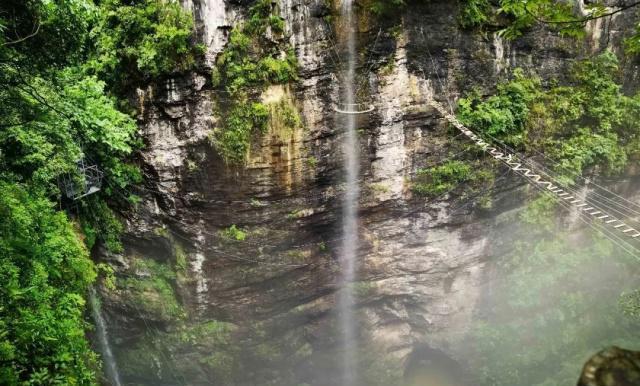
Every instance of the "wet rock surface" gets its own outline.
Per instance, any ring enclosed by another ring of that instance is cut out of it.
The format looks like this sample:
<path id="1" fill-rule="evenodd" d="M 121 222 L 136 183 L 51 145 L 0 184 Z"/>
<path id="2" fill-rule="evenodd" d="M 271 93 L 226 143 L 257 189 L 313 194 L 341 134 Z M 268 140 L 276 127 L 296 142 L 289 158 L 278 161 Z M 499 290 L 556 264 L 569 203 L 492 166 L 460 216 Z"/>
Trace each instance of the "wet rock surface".
<path id="1" fill-rule="evenodd" d="M 199 39 L 209 46 L 206 62 L 198 72 L 180 75 L 137 91 L 139 125 L 146 144 L 142 157 L 146 180 L 139 209 L 128 217 L 124 255 L 98 257 L 114 266 L 119 282 L 116 290 L 101 289 L 104 307 L 125 382 L 148 385 L 235 385 L 271 385 L 319 384 L 335 363 L 336 337 L 333 310 L 337 288 L 342 186 L 342 133 L 332 107 L 341 82 L 336 76 L 340 58 L 335 46 L 336 33 L 330 19 L 335 7 L 312 0 L 281 0 L 279 8 L 300 65 L 298 82 L 270 90 L 262 97 L 293 101 L 304 123 L 286 134 L 272 130 L 254 138 L 245 166 L 227 165 L 211 143 L 210 134 L 220 126 L 214 112 L 210 70 L 226 42 L 229 29 L 241 22 L 248 6 L 238 1 L 192 0 L 184 4 L 194 12 Z M 513 231 L 495 218 L 518 209 L 526 195 L 520 180 L 498 169 L 491 193 L 493 204 L 484 210 L 471 192 L 455 192 L 430 200 L 414 196 L 409 184 L 418 168 L 440 162 L 460 146 L 435 111 L 425 106 L 427 98 L 456 98 L 473 83 L 489 90 L 514 66 L 536 68 L 544 78 L 562 77 L 577 51 L 605 48 L 620 38 L 618 18 L 599 31 L 599 39 L 568 46 L 551 32 L 536 29 L 516 44 L 458 29 L 454 1 L 435 1 L 411 5 L 393 24 L 393 31 L 371 16 L 360 15 L 359 49 L 362 53 L 362 83 L 377 109 L 360 121 L 361 172 L 359 281 L 355 283 L 364 352 L 362 367 L 371 370 L 371 384 L 392 384 L 374 370 L 382 366 L 374 353 L 383 353 L 394 376 L 401 377 L 411 352 L 425 344 L 455 362 L 456 354 L 449 343 L 463 336 L 481 297 L 486 264 L 506 246 L 490 244 L 492 236 Z M 227 231 L 234 225 L 247 234 L 241 241 Z M 626 67 L 628 79 L 635 77 L 635 66 Z"/>

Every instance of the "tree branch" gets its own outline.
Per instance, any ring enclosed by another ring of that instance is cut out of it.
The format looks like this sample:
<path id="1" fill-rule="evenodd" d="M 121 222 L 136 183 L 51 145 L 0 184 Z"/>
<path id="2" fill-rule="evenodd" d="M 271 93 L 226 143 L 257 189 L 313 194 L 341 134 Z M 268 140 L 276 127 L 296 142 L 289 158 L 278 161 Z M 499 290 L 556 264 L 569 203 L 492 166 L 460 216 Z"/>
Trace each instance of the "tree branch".
<path id="1" fill-rule="evenodd" d="M 640 5 L 640 0 L 635 2 L 617 9 L 608 13 L 597 15 L 590 16 L 578 19 L 570 20 L 561 20 L 557 21 L 549 20 L 545 20 L 541 18 L 537 15 L 530 11 L 526 4 L 525 4 L 524 8 L 527 13 L 533 17 L 537 21 L 541 23 L 548 24 L 572 24 L 585 23 L 591 20 L 593 20 L 611 16 L 629 9 Z"/>
<path id="2" fill-rule="evenodd" d="M 39 21 L 36 26 L 35 30 L 31 30 L 34 31 L 30 34 L 22 38 L 18 38 L 18 39 L 11 41 L 7 41 L 1 45 L 6 46 L 16 44 L 26 40 L 38 34 L 41 25 Z"/>
<path id="3" fill-rule="evenodd" d="M 47 107 L 51 110 L 57 113 L 61 116 L 69 120 L 73 120 L 73 116 L 71 116 L 53 106 L 48 102 L 46 98 L 39 93 L 35 87 L 33 87 L 17 70 L 16 74 L 20 81 L 20 83 L 15 86 L 20 90 L 28 94 L 41 104 Z"/>
<path id="4" fill-rule="evenodd" d="M 29 120 L 23 121 L 15 123 L 7 124 L 0 124 L 0 128 L 4 129 L 5 128 L 17 127 L 26 125 L 27 124 L 35 121 L 35 119 L 31 119 Z"/>

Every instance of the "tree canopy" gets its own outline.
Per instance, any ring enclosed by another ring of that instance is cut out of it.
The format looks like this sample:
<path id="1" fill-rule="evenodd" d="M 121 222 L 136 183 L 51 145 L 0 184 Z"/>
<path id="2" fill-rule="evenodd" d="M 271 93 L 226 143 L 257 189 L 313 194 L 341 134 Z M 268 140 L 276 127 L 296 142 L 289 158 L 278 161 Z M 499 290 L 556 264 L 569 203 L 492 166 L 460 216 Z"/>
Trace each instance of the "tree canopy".
<path id="1" fill-rule="evenodd" d="M 84 296 L 97 274 L 87 251 L 97 240 L 115 252 L 120 250 L 119 233 L 122 228 L 116 212 L 137 200 L 130 188 L 141 180 L 141 174 L 132 157 L 133 152 L 141 146 L 136 124 L 125 99 L 127 90 L 151 80 L 194 65 L 198 50 L 192 43 L 192 19 L 176 1 L 72 0 L 8 0 L 0 3 L 0 385 L 95 385 L 99 363 L 85 341 Z M 77 209 L 67 212 L 60 209 L 66 199 L 59 185 L 60 178 L 84 179 L 77 163 L 81 160 L 96 166 L 105 174 L 101 190 L 77 203 Z"/>

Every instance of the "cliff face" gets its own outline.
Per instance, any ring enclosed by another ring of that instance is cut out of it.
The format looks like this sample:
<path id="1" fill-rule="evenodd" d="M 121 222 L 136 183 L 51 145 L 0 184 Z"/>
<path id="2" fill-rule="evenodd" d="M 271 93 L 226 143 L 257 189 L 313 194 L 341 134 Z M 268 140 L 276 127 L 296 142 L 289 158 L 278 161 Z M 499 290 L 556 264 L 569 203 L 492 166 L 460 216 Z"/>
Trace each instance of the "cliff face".
<path id="1" fill-rule="evenodd" d="M 333 108 L 340 83 L 336 75 L 341 53 L 334 49 L 337 38 L 332 20 L 335 6 L 314 0 L 281 0 L 277 6 L 300 65 L 299 80 L 286 86 L 271 86 L 261 95 L 262 101 L 294 105 L 303 120 L 294 130 L 284 130 L 272 120 L 267 133 L 254 136 L 245 166 L 227 165 L 211 143 L 211 132 L 220 125 L 214 110 L 215 92 L 210 75 L 216 56 L 224 49 L 230 29 L 245 19 L 248 5 L 241 1 L 185 0 L 184 7 L 193 11 L 199 39 L 209 47 L 205 62 L 199 70 L 154 83 L 136 93 L 141 131 L 146 144 L 142 157 L 146 180 L 140 207 L 127 220 L 124 255 L 100 254 L 99 258 L 115 266 L 118 288 L 101 292 L 117 359 L 125 382 L 149 385 L 266 385 L 335 385 L 337 337 L 333 311 L 338 280 L 342 183 L 341 130 Z M 485 292 L 488 262 L 505 247 L 491 240 L 513 231 L 504 218 L 523 205 L 527 195 L 517 177 L 497 171 L 489 207 L 482 207 L 474 192 L 448 194 L 432 200 L 414 196 L 408 186 L 418 168 L 441 162 L 462 147 L 425 101 L 430 97 L 451 101 L 474 86 L 489 90 L 514 67 L 534 68 L 546 79 L 562 77 L 576 53 L 620 47 L 620 39 L 633 20 L 622 16 L 591 23 L 587 40 L 570 43 L 545 30 L 535 30 L 515 43 L 458 29 L 455 1 L 412 2 L 397 19 L 378 19 L 359 8 L 359 43 L 362 85 L 377 109 L 360 121 L 361 171 L 359 281 L 355 283 L 363 368 L 368 384 L 391 384 L 421 358 L 439 358 L 454 367 L 463 347 L 460 343 Z M 637 75 L 632 63 L 625 63 L 626 79 L 633 83 Z"/>

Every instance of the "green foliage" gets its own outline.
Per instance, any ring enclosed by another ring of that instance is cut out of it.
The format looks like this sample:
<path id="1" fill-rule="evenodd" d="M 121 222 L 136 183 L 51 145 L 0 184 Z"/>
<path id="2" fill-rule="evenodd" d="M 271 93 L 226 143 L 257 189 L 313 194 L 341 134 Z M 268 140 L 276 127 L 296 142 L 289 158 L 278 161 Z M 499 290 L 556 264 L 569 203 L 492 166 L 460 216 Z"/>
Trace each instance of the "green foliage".
<path id="1" fill-rule="evenodd" d="M 279 65 L 286 69 L 288 64 L 269 57 L 262 58 L 261 53 L 254 53 L 249 50 L 254 49 L 254 38 L 246 33 L 242 28 L 232 30 L 228 44 L 223 53 L 219 55 L 216 69 L 214 73 L 214 86 L 224 85 L 225 90 L 231 94 L 235 94 L 247 87 L 254 87 L 266 83 L 280 71 L 278 67 L 275 72 L 267 71 Z M 267 66 L 266 61 L 276 61 L 269 63 Z M 254 54 L 252 59 L 249 54 Z"/>
<path id="2" fill-rule="evenodd" d="M 270 111 L 270 125 L 275 133 L 286 132 L 291 132 L 302 125 L 302 119 L 295 106 L 290 100 L 284 98 L 277 102 L 268 104 Z"/>
<path id="3" fill-rule="evenodd" d="M 635 290 L 628 293 L 623 293 L 620 298 L 619 303 L 620 307 L 625 315 L 637 321 L 640 321 L 640 290 Z"/>
<path id="4" fill-rule="evenodd" d="M 113 211 L 100 197 L 95 195 L 92 197 L 88 197 L 82 202 L 78 208 L 83 216 L 81 220 L 82 228 L 85 233 L 92 240 L 87 240 L 87 246 L 92 248 L 94 240 L 99 239 L 108 250 L 115 253 L 122 253 L 122 246 L 120 240 L 120 235 L 124 228 L 122 224 Z"/>
<path id="5" fill-rule="evenodd" d="M 471 28 L 498 27 L 502 29 L 498 33 L 508 39 L 514 39 L 520 37 L 526 31 L 536 25 L 542 24 L 557 31 L 566 36 L 580 37 L 585 35 L 586 18 L 576 13 L 575 3 L 571 1 L 561 2 L 554 0 L 531 0 L 527 1 L 515 0 L 500 0 L 496 1 L 482 0 L 459 0 L 460 7 L 459 20 L 460 25 L 465 28 Z M 586 10 L 591 18 L 604 15 L 607 9 L 603 1 L 597 1 L 586 4 Z"/>
<path id="6" fill-rule="evenodd" d="M 91 2 L 80 0 L 55 1 L 30 0 L 5 0 L 0 5 L 0 62 L 4 66 L 9 66 L 22 69 L 22 74 L 33 73 L 44 74 L 76 63 L 84 57 L 88 40 L 88 34 L 94 20 L 95 8 Z"/>
<path id="7" fill-rule="evenodd" d="M 523 223 L 536 226 L 539 229 L 546 231 L 550 231 L 554 226 L 555 210 L 557 207 L 557 202 L 555 198 L 549 195 L 542 195 L 527 204 L 525 210 L 520 215 L 520 219 Z"/>
<path id="8" fill-rule="evenodd" d="M 475 323 L 471 333 L 465 340 L 464 349 L 470 351 L 471 367 L 475 369 L 481 386 L 544 386 L 572 384 L 585 361 L 598 349 L 611 345 L 621 345 L 632 348 L 640 346 L 636 332 L 638 327 L 638 291 L 629 292 L 620 298 L 620 292 L 629 290 L 628 285 L 638 284 L 632 277 L 637 260 L 630 258 L 611 241 L 591 233 L 581 233 L 579 237 L 562 230 L 563 224 L 553 221 L 556 202 L 546 195 L 530 203 L 520 216 L 524 226 L 513 237 L 519 240 L 512 252 L 500 257 L 493 262 L 494 282 L 491 286 L 491 300 L 485 306 L 487 310 L 480 321 Z"/>
<path id="9" fill-rule="evenodd" d="M 234 224 L 228 228 L 222 231 L 221 234 L 224 237 L 231 240 L 239 241 L 243 241 L 247 238 L 247 233 L 239 228 Z"/>
<path id="10" fill-rule="evenodd" d="M 83 298 L 89 285 L 94 281 L 96 274 L 87 251 L 73 226 L 64 214 L 53 210 L 53 206 L 41 192 L 29 192 L 23 185 L 0 181 L 0 359 L 0 384 L 7 385 L 94 385 L 97 356 L 90 350 L 84 338 L 86 325 L 83 320 L 85 302 Z"/>
<path id="11" fill-rule="evenodd" d="M 548 21 L 547 25 L 557 29 L 561 33 L 565 35 L 578 37 L 584 35 L 585 23 L 555 23 L 561 21 L 576 20 L 580 17 L 575 14 L 574 4 L 570 2 L 562 3 L 552 0 L 536 0 L 525 3 L 521 1 L 511 0 L 501 0 L 498 12 L 507 15 L 509 21 L 506 26 L 501 32 L 503 36 L 509 39 L 513 39 L 518 37 L 541 20 Z"/>
<path id="12" fill-rule="evenodd" d="M 640 24 L 637 25 L 633 34 L 624 40 L 625 50 L 627 54 L 636 55 L 640 54 Z"/>
<path id="13" fill-rule="evenodd" d="M 317 167 L 318 163 L 318 159 L 314 156 L 309 156 L 311 157 L 307 158 L 305 162 L 308 167 L 312 169 L 314 169 Z"/>
<path id="14" fill-rule="evenodd" d="M 640 96 L 630 97 L 623 94 L 617 81 L 618 69 L 618 61 L 614 54 L 608 52 L 593 59 L 576 63 L 571 74 L 574 86 L 552 88 L 538 103 L 531 120 L 531 133 L 545 133 L 546 139 L 533 137 L 540 149 L 560 163 L 560 170 L 572 175 L 578 174 L 590 167 L 599 166 L 609 173 L 617 173 L 626 165 L 628 158 L 638 153 L 638 137 L 640 133 Z"/>
<path id="15" fill-rule="evenodd" d="M 140 145 L 134 118 L 118 110 L 127 103 L 109 96 L 109 91 L 121 91 L 127 80 L 140 81 L 192 65 L 195 49 L 190 46 L 191 20 L 176 1 L 107 1 L 69 0 L 60 1 L 32 0 L 25 1 L 9 0 L 0 4 L 0 200 L 0 277 L 0 383 L 10 385 L 26 384 L 77 385 L 94 384 L 97 364 L 84 339 L 85 326 L 82 317 L 86 287 L 95 279 L 94 269 L 82 240 L 90 248 L 99 240 L 114 253 L 121 251 L 119 236 L 122 226 L 112 208 L 123 208 L 138 201 L 129 191 L 130 186 L 141 181 L 141 172 L 128 159 Z M 82 159 L 104 171 L 102 189 L 77 203 L 78 224 L 85 236 L 80 238 L 63 213 L 54 211 L 52 202 L 65 201 L 57 183 L 62 176 L 82 184 L 85 178 L 78 170 L 77 161 Z M 104 285 L 112 286 L 112 274 L 102 267 Z"/>
<path id="16" fill-rule="evenodd" d="M 119 230 L 113 213 L 102 200 L 108 198 L 118 200 L 129 185 L 139 182 L 142 176 L 136 167 L 124 161 L 138 145 L 136 136 L 137 127 L 131 117 L 118 111 L 115 100 L 104 94 L 105 84 L 94 77 L 84 77 L 71 70 L 58 71 L 53 81 L 39 76 L 19 75 L 17 69 L 10 69 L 3 74 L 17 81 L 15 85 L 0 90 L 0 100 L 7 102 L 0 105 L 1 120 L 6 126 L 0 133 L 0 146 L 4 150 L 0 155 L 0 178 L 28 183 L 43 189 L 54 197 L 60 195 L 57 184 L 61 176 L 70 175 L 76 179 L 81 179 L 76 166 L 77 160 L 91 156 L 89 162 L 95 162 L 104 173 L 103 189 L 99 194 L 81 202 L 82 226 L 87 232 L 88 245 L 92 246 L 96 239 L 104 240 L 110 249 L 118 250 L 117 234 Z"/>
<path id="17" fill-rule="evenodd" d="M 269 118 L 269 112 L 266 106 L 262 103 L 245 101 L 245 103 L 240 103 L 234 104 L 232 108 L 225 116 L 224 127 L 221 132 L 214 134 L 212 139 L 218 150 L 225 160 L 230 163 L 241 163 L 245 158 L 249 148 L 251 136 L 254 132 L 258 132 L 262 133 L 266 131 Z"/>
<path id="18" fill-rule="evenodd" d="M 396 13 L 404 8 L 406 4 L 405 0 L 370 0 L 367 5 L 368 10 L 377 16 L 387 16 Z"/>
<path id="19" fill-rule="evenodd" d="M 116 287 L 116 279 L 114 269 L 109 265 L 105 263 L 100 263 L 95 265 L 98 275 L 99 281 L 106 289 L 110 290 L 114 290 Z"/>
<path id="20" fill-rule="evenodd" d="M 622 258 L 624 252 L 616 249 L 614 244 L 607 240 L 583 236 L 577 245 L 568 234 L 555 227 L 550 227 L 543 239 L 521 242 L 513 253 L 501 257 L 494 268 L 495 280 L 491 286 L 491 301 L 485 305 L 487 311 L 481 321 L 475 323 L 470 336 L 466 338 L 464 346 L 471 359 L 470 367 L 476 370 L 480 386 L 545 386 L 574 384 L 582 366 L 589 356 L 603 347 L 617 344 L 632 348 L 640 345 L 637 333 L 638 324 L 626 319 L 617 305 L 618 294 L 625 289 L 623 284 L 630 279 L 630 271 L 637 262 Z M 527 240 L 530 235 L 530 227 L 525 227 L 521 239 Z"/>
<path id="21" fill-rule="evenodd" d="M 453 160 L 432 168 L 418 170 L 417 175 L 420 177 L 424 177 L 429 181 L 414 183 L 413 190 L 420 195 L 435 196 L 446 192 L 452 189 L 459 184 L 468 181 L 471 177 L 472 173 L 472 169 L 470 165 L 461 161 Z"/>
<path id="22" fill-rule="evenodd" d="M 116 101 L 104 95 L 104 83 L 93 77 L 81 77 L 72 71 L 58 72 L 55 85 L 40 77 L 27 78 L 9 70 L 4 74 L 19 79 L 15 86 L 0 90 L 0 98 L 8 102 L 0 107 L 0 113 L 8 127 L 0 133 L 0 144 L 5 151 L 0 155 L 0 163 L 12 173 L 5 173 L 3 177 L 13 177 L 23 181 L 31 180 L 36 184 L 46 186 L 49 191 L 55 191 L 55 182 L 62 174 L 74 172 L 76 160 L 84 156 L 84 150 L 90 150 L 92 158 L 106 171 L 109 185 L 125 186 L 135 178 L 120 159 L 129 154 L 137 144 L 134 138 L 137 129 L 134 120 L 116 109 Z"/>
<path id="23" fill-rule="evenodd" d="M 491 96 L 485 100 L 478 92 L 473 92 L 465 98 L 460 99 L 458 113 L 459 118 L 464 124 L 490 136 L 495 137 L 512 146 L 521 147 L 526 136 L 525 125 L 529 112 L 529 105 L 539 94 L 540 80 L 534 77 L 530 78 L 525 76 L 524 72 L 518 69 L 514 73 L 514 79 L 507 83 L 500 84 L 495 95 Z"/>
<path id="24" fill-rule="evenodd" d="M 25 183 L 43 190 L 52 197 L 59 197 L 58 184 L 60 177 L 67 175 L 81 182 L 84 176 L 78 174 L 76 162 L 85 157 L 91 163 L 95 162 L 105 174 L 104 185 L 97 202 L 107 198 L 118 202 L 128 186 L 139 181 L 141 177 L 136 167 L 124 161 L 139 144 L 135 137 L 137 128 L 133 119 L 117 110 L 118 101 L 105 94 L 106 84 L 93 76 L 86 76 L 83 71 L 84 59 L 91 51 L 89 28 L 95 20 L 98 9 L 90 3 L 78 1 L 52 2 L 31 1 L 3 4 L 4 10 L 0 15 L 21 15 L 27 19 L 15 18 L 0 22 L 10 28 L 3 30 L 2 40 L 15 43 L 0 46 L 0 93 L 0 147 L 4 150 L 0 154 L 0 179 Z M 83 201 L 81 208 L 81 220 L 88 245 L 92 246 L 96 239 L 107 240 L 108 246 L 118 250 L 118 243 L 108 229 L 115 230 L 113 213 L 105 204 L 94 208 Z M 22 41 L 16 41 L 11 28 L 18 30 L 26 28 L 23 24 L 39 25 L 38 33 Z M 40 41 L 45 37 L 57 42 L 58 46 L 45 55 L 37 44 L 48 47 L 51 43 Z M 65 57 L 57 56 L 58 52 L 63 52 Z"/>
<path id="25" fill-rule="evenodd" d="M 492 9 L 491 3 L 487 0 L 459 0 L 460 12 L 459 10 L 458 21 L 463 28 L 469 28 L 482 26 L 490 21 Z"/>
<path id="26" fill-rule="evenodd" d="M 452 160 L 434 167 L 423 169 L 418 169 L 416 179 L 411 189 L 418 195 L 433 197 L 438 196 L 453 190 L 459 185 L 464 183 L 468 183 L 472 185 L 485 182 L 492 179 L 492 175 L 484 170 L 474 169 L 474 165 L 468 162 L 456 160 Z"/>
<path id="27" fill-rule="evenodd" d="M 143 0 L 132 2 L 121 0 L 105 0 L 98 8 L 98 23 L 91 33 L 95 41 L 95 52 L 88 64 L 88 69 L 109 82 L 113 86 L 123 88 L 132 82 L 140 82 L 166 75 L 176 71 L 183 71 L 194 66 L 201 49 L 190 44 L 193 27 L 192 15 L 181 8 L 180 2 L 173 0 L 162 1 L 152 0 Z"/>
<path id="28" fill-rule="evenodd" d="M 630 157 L 637 155 L 640 144 L 640 96 L 629 97 L 623 94 L 617 80 L 618 62 L 614 54 L 607 52 L 592 59 L 577 62 L 571 71 L 569 85 L 551 87 L 545 91 L 536 77 L 526 78 L 521 71 L 516 71 L 512 81 L 499 85 L 496 95 L 483 99 L 475 92 L 460 101 L 459 116 L 461 121 L 473 129 L 520 149 L 542 152 L 558 163 L 556 170 L 570 180 L 590 167 L 602 167 L 606 173 L 616 173 L 622 170 Z"/>
<path id="29" fill-rule="evenodd" d="M 250 16 L 248 22 L 232 31 L 227 45 L 222 53 L 218 56 L 216 69 L 214 73 L 214 86 L 223 87 L 225 91 L 232 95 L 244 94 L 246 88 L 263 86 L 269 84 L 281 84 L 297 79 L 297 62 L 294 52 L 290 49 L 283 49 L 284 41 L 275 43 L 266 37 L 267 30 L 277 33 L 282 33 L 284 26 L 280 18 L 272 14 L 271 0 L 260 0 L 249 10 Z"/>
<path id="30" fill-rule="evenodd" d="M 187 256 L 184 250 L 180 244 L 174 242 L 174 251 L 175 261 L 174 266 L 177 274 L 182 275 L 186 272 L 187 268 Z"/>
<path id="31" fill-rule="evenodd" d="M 396 68 L 396 64 L 395 57 L 391 56 L 389 56 L 386 61 L 386 63 L 379 68 L 379 74 L 382 76 L 390 76 Z"/>
<path id="32" fill-rule="evenodd" d="M 217 101 L 222 120 L 221 128 L 213 133 L 212 141 L 227 163 L 240 164 L 246 159 L 252 133 L 264 132 L 267 126 L 269 112 L 264 104 L 257 102 L 256 97 L 265 86 L 272 84 L 284 84 L 297 79 L 297 61 L 294 51 L 288 47 L 282 36 L 284 29 L 284 21 L 273 13 L 271 0 L 259 0 L 249 9 L 249 20 L 232 31 L 226 48 L 218 57 L 216 67 L 213 73 L 213 85 L 228 96 Z M 276 40 L 268 38 L 269 31 Z"/>

